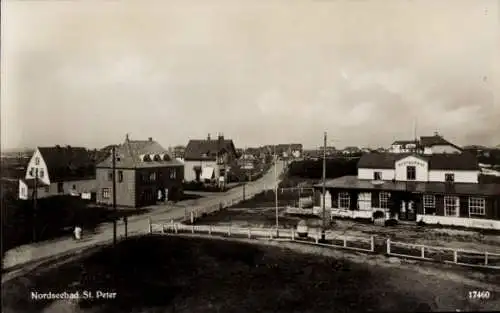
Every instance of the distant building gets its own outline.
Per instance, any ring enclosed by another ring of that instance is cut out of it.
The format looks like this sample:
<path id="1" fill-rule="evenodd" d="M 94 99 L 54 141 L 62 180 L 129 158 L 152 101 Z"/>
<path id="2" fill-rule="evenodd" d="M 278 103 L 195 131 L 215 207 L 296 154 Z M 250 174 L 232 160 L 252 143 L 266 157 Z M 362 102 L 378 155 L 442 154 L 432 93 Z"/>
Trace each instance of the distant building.
<path id="1" fill-rule="evenodd" d="M 96 184 L 95 175 L 95 160 L 92 152 L 83 147 L 59 146 L 53 147 L 38 147 L 33 154 L 27 166 L 24 179 L 19 180 L 19 198 L 24 200 L 32 198 L 35 185 L 37 190 L 37 198 L 41 198 L 59 195 L 71 195 L 80 196 L 83 194 L 89 194 L 95 191 Z"/>
<path id="2" fill-rule="evenodd" d="M 358 147 L 350 146 L 348 147 L 347 147 L 342 150 L 342 154 L 347 155 L 352 155 L 361 153 L 363 151 Z"/>
<path id="3" fill-rule="evenodd" d="M 389 149 L 389 152 L 394 153 L 422 153 L 426 155 L 435 154 L 460 153 L 464 150 L 462 148 L 448 141 L 441 136 L 437 132 L 432 136 L 421 136 L 419 140 L 399 140 L 394 142 Z"/>
<path id="4" fill-rule="evenodd" d="M 184 165 L 184 179 L 187 183 L 192 181 L 221 184 L 226 181 L 227 175 L 230 169 L 231 164 L 237 160 L 237 153 L 233 141 L 229 139 L 225 139 L 222 134 L 215 139 L 208 135 L 206 140 L 190 140 L 185 150 Z"/>
<path id="5" fill-rule="evenodd" d="M 238 160 L 238 165 L 244 170 L 253 170 L 258 167 L 258 166 L 260 162 L 259 158 L 249 153 L 243 153 L 243 154 Z"/>
<path id="6" fill-rule="evenodd" d="M 478 178 L 480 171 L 477 160 L 474 156 L 468 153 L 456 154 L 447 154 L 439 153 L 427 155 L 417 154 L 371 153 L 362 156 L 358 163 L 358 175 L 341 177 L 326 182 L 325 206 L 330 210 L 333 216 L 374 219 L 378 217 L 413 222 L 422 221 L 428 224 L 452 225 L 479 228 L 500 229 L 500 184 L 480 184 Z M 317 192 L 316 205 L 322 207 L 322 183 L 315 186 Z"/>
<path id="7" fill-rule="evenodd" d="M 182 194 L 183 164 L 174 158 L 159 144 L 151 138 L 147 140 L 129 140 L 128 135 L 124 142 L 116 147 L 115 156 L 116 204 L 120 207 L 139 207 L 161 203 L 171 200 L 178 200 Z M 108 205 L 113 205 L 113 157 L 111 154 L 96 166 L 97 194 L 97 203 Z"/>

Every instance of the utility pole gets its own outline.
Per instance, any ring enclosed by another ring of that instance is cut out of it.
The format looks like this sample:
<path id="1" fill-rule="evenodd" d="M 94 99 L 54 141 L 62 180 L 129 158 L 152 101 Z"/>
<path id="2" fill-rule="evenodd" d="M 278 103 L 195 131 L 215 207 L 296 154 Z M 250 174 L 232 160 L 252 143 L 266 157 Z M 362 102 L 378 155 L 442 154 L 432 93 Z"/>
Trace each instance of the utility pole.
<path id="1" fill-rule="evenodd" d="M 322 205 L 323 225 L 322 233 L 321 235 L 323 242 L 326 238 L 325 232 L 326 226 L 326 205 L 325 207 L 326 201 L 326 152 L 327 138 L 327 134 L 325 131 L 324 136 L 323 159 L 323 166 L 322 179 L 323 183 L 322 190 L 322 200 L 323 198 Z"/>
<path id="2" fill-rule="evenodd" d="M 112 179 L 113 179 L 112 183 L 113 209 L 113 244 L 116 245 L 117 237 L 117 217 L 116 196 L 116 148 L 113 144 L 112 151 Z"/>
<path id="3" fill-rule="evenodd" d="M 33 234 L 33 242 L 36 242 L 37 236 L 37 225 L 36 220 L 37 222 L 37 216 L 36 212 L 37 208 L 38 185 L 38 168 L 34 168 L 35 172 L 34 188 L 33 195 L 33 221 L 32 225 L 33 229 L 32 228 Z"/>
<path id="4" fill-rule="evenodd" d="M 278 201 L 278 186 L 277 171 L 277 167 L 278 161 L 276 151 L 276 145 L 274 145 L 274 154 L 275 162 L 274 166 L 275 186 L 275 193 L 276 219 L 276 233 L 277 239 L 279 236 L 279 220 Z"/>

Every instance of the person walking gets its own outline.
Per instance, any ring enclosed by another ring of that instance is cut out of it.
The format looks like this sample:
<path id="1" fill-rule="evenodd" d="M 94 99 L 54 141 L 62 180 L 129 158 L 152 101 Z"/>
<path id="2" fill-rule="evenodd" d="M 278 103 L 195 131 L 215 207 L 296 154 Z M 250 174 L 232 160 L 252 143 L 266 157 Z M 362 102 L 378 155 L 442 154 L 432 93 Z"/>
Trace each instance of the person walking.
<path id="1" fill-rule="evenodd" d="M 80 240 L 81 238 L 81 234 L 82 230 L 81 227 L 77 226 L 75 226 L 74 231 L 74 239 L 76 240 Z"/>

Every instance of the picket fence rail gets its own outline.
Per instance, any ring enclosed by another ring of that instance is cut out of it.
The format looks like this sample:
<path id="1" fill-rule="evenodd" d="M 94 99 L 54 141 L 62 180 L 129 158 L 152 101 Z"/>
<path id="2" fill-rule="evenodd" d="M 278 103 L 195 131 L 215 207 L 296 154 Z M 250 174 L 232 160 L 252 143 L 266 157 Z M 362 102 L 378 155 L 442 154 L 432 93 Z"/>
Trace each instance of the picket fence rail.
<path id="1" fill-rule="evenodd" d="M 496 253 L 485 251 L 478 251 L 463 249 L 452 248 L 400 242 L 394 241 L 387 239 L 386 244 L 387 255 L 413 259 L 428 260 L 440 261 L 445 263 L 473 267 L 477 267 L 493 269 L 500 269 L 500 253 Z M 463 261 L 463 259 L 466 259 L 467 255 L 480 262 L 475 263 Z M 402 248 L 409 252 L 395 252 L 395 250 L 401 250 Z M 446 260 L 446 253 L 450 253 L 448 257 L 452 260 Z"/>
<path id="2" fill-rule="evenodd" d="M 330 232 L 325 232 L 325 238 L 328 243 L 320 243 L 321 235 L 321 231 L 310 231 L 307 237 L 300 237 L 294 228 L 288 229 L 264 228 L 246 228 L 230 226 L 200 225 L 187 225 L 171 221 L 170 223 L 161 224 L 150 223 L 148 232 L 151 234 L 155 233 L 170 234 L 175 234 L 184 233 L 212 235 L 217 236 L 240 237 L 251 239 L 268 239 L 294 241 L 304 243 L 345 249 L 364 252 L 369 252 L 373 253 L 375 250 L 374 236 L 366 237 L 342 236 L 336 235 Z M 366 248 L 355 246 L 361 244 L 369 246 Z M 335 242 L 341 242 L 336 244 Z"/>

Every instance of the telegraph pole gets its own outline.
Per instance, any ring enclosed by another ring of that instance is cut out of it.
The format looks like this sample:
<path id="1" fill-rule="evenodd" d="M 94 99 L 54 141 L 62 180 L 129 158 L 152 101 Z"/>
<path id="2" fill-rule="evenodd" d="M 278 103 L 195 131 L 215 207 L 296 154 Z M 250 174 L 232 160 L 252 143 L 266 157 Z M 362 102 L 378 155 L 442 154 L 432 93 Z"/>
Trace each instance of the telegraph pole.
<path id="1" fill-rule="evenodd" d="M 116 148 L 113 144 L 112 151 L 112 180 L 113 178 L 112 185 L 113 205 L 113 218 L 113 244 L 116 245 L 117 237 L 117 217 L 116 196 Z"/>
<path id="2" fill-rule="evenodd" d="M 327 138 L 327 134 L 325 131 L 324 136 L 323 159 L 323 166 L 322 179 L 323 183 L 322 190 L 322 200 L 323 198 L 322 205 L 323 225 L 322 233 L 321 235 L 323 242 L 326 238 L 325 232 L 326 226 L 326 208 L 325 204 L 326 196 L 326 152 Z"/>
<path id="3" fill-rule="evenodd" d="M 32 225 L 33 229 L 32 228 L 33 234 L 33 242 L 36 242 L 37 233 L 36 229 L 37 223 L 36 224 L 37 215 L 36 217 L 37 204 L 37 200 L 38 192 L 37 194 L 38 188 L 38 168 L 35 168 L 35 178 L 34 182 L 33 201 L 33 221 Z"/>
<path id="4" fill-rule="evenodd" d="M 277 172 L 277 168 L 278 160 L 276 152 L 276 145 L 274 145 L 274 152 L 275 162 L 274 166 L 275 186 L 275 193 L 276 219 L 276 232 L 278 238 L 279 236 L 279 220 L 278 201 L 278 185 Z"/>

